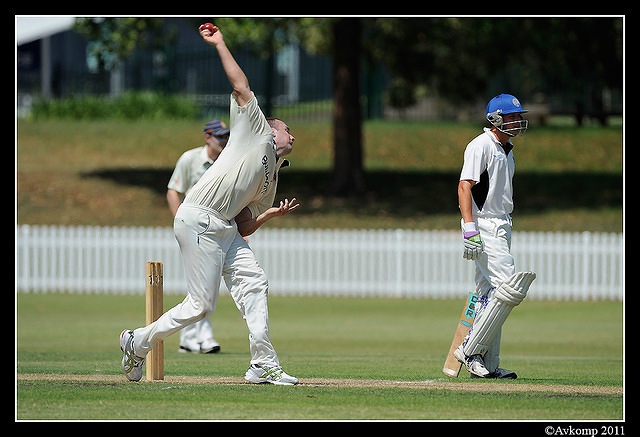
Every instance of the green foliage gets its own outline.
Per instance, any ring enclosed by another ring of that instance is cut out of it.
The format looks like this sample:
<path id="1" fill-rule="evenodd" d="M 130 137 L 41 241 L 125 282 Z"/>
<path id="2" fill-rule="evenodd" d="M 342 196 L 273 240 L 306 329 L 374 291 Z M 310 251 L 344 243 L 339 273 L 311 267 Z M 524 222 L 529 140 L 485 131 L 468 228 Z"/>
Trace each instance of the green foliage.
<path id="1" fill-rule="evenodd" d="M 230 41 L 235 50 L 242 49 L 246 49 L 263 58 L 267 58 L 273 55 L 274 51 L 283 47 L 296 38 L 295 33 L 297 29 L 296 19 L 271 17 L 272 18 L 217 18 L 213 19 L 213 23 L 221 29 L 226 41 Z"/>
<path id="2" fill-rule="evenodd" d="M 182 96 L 149 92 L 126 92 L 113 100 L 107 97 L 83 96 L 77 96 L 56 100 L 43 100 L 35 102 L 32 109 L 32 116 L 34 120 L 54 119 L 63 120 L 95 120 L 104 119 L 127 120 L 195 119 L 198 115 L 198 108 L 190 98 Z"/>
<path id="3" fill-rule="evenodd" d="M 510 92 L 525 101 L 531 101 L 537 93 L 550 95 L 563 93 L 566 99 L 573 97 L 575 102 L 593 111 L 604 111 L 601 99 L 594 97 L 605 88 L 621 96 L 623 72 L 623 19 L 619 17 L 540 18 L 536 17 L 497 18 L 475 17 L 442 17 L 426 18 L 404 17 L 363 18 L 365 25 L 364 49 L 378 62 L 383 62 L 393 77 L 403 79 L 406 86 L 428 85 L 440 95 L 454 102 L 486 101 L 487 96 L 501 92 Z"/>
<path id="4" fill-rule="evenodd" d="M 89 56 L 94 58 L 99 68 L 109 70 L 127 57 L 138 47 L 156 47 L 172 39 L 174 35 L 163 28 L 162 19 L 158 18 L 123 17 L 92 17 L 88 18 L 77 18 L 74 25 L 74 29 L 88 40 Z"/>

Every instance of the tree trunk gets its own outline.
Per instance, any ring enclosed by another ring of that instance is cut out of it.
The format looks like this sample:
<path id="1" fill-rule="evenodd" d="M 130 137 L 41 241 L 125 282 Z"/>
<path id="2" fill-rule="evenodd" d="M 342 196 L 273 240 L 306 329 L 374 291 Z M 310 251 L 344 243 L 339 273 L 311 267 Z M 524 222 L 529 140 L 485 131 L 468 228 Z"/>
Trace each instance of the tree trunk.
<path id="1" fill-rule="evenodd" d="M 330 194 L 341 196 L 350 196 L 362 194 L 365 188 L 363 170 L 362 135 L 362 113 L 360 101 L 360 60 L 362 23 L 360 18 L 344 18 L 336 21 L 333 27 L 334 42 L 333 77 L 333 129 L 334 151 L 334 166 Z"/>

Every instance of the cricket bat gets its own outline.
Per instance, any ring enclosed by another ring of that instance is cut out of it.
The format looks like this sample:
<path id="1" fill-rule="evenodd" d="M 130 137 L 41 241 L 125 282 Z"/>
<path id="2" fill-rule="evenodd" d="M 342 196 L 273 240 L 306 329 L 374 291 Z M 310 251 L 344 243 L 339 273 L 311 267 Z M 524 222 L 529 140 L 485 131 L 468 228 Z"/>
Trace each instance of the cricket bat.
<path id="1" fill-rule="evenodd" d="M 451 346 L 442 370 L 448 377 L 457 377 L 461 368 L 461 363 L 455 358 L 453 354 L 456 348 L 463 342 L 465 337 L 473 325 L 476 312 L 476 304 L 479 296 L 474 293 L 470 292 L 465 302 L 462 314 L 458 323 Z"/>

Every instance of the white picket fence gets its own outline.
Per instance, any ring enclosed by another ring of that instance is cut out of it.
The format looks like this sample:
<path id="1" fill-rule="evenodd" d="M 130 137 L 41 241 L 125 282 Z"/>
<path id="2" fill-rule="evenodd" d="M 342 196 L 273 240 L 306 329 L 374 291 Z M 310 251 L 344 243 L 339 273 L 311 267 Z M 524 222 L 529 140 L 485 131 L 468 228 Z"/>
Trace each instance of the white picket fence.
<path id="1" fill-rule="evenodd" d="M 261 229 L 248 239 L 269 279 L 271 294 L 379 297 L 440 298 L 461 297 L 474 287 L 474 263 L 463 259 L 459 232 L 418 230 L 349 230 L 271 229 Z M 20 225 L 16 227 L 16 290 L 26 292 L 115 293 L 126 294 L 143 293 L 145 287 L 144 268 L 146 261 L 161 261 L 164 265 L 164 289 L 166 294 L 185 294 L 184 269 L 179 249 L 171 228 L 68 227 Z M 622 234 L 583 233 L 541 233 L 513 232 L 512 250 L 518 270 L 533 270 L 538 276 L 529 293 L 529 299 L 586 300 L 624 300 L 624 247 Z"/>

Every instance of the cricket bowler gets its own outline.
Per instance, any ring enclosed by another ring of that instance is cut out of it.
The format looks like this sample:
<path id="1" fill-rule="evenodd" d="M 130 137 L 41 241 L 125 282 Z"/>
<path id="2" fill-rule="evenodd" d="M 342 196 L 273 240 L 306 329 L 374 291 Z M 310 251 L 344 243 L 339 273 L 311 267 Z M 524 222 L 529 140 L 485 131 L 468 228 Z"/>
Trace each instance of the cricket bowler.
<path id="1" fill-rule="evenodd" d="M 499 367 L 499 356 L 502 326 L 512 309 L 523 301 L 531 284 L 536 276 L 534 272 L 516 272 L 513 258 L 510 252 L 512 223 L 510 215 L 514 209 L 512 179 L 515 167 L 511 138 L 523 134 L 529 125 L 522 115 L 528 111 L 522 108 L 518 99 L 511 94 L 500 94 L 489 102 L 486 111 L 486 117 L 493 127 L 487 128 L 466 146 L 458 188 L 458 193 L 465 260 L 475 260 L 476 271 L 475 275 L 476 293 L 479 297 L 473 326 L 461 345 L 457 347 L 454 353 L 455 358 L 463 364 L 473 377 L 516 379 L 516 373 Z"/>
<path id="2" fill-rule="evenodd" d="M 183 301 L 166 312 L 150 325 L 133 330 L 124 330 L 120 337 L 120 346 L 123 352 L 122 369 L 129 380 L 140 381 L 145 357 L 158 342 L 184 328 L 205 318 L 215 310 L 222 277 L 249 330 L 250 367 L 245 374 L 245 379 L 253 383 L 267 383 L 279 385 L 296 385 L 298 379 L 284 372 L 270 339 L 268 317 L 268 281 L 253 252 L 243 237 L 252 233 L 269 219 L 287 214 L 300 206 L 295 200 L 280 202 L 280 207 L 273 207 L 279 169 L 287 162 L 282 158 L 292 151 L 294 138 L 282 120 L 265 118 L 251 89 L 247 78 L 226 46 L 221 31 L 216 27 L 208 23 L 199 28 L 200 34 L 206 43 L 216 48 L 224 70 L 233 89 L 230 99 L 230 136 L 224 150 L 187 194 L 174 218 L 174 232 L 180 248 L 185 267 L 187 295 Z"/>

